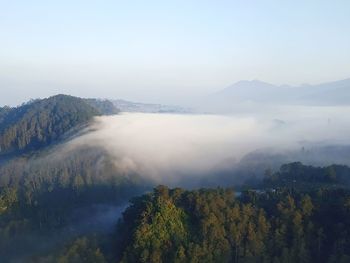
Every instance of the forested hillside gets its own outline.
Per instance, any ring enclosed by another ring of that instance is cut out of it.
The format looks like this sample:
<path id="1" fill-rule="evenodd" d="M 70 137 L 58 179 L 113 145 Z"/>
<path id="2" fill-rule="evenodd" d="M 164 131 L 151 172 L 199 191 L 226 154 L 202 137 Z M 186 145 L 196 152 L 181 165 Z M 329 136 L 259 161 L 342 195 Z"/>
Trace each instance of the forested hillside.
<path id="1" fill-rule="evenodd" d="M 11 261 L 15 257 L 21 257 L 27 254 L 36 253 L 33 249 L 44 246 L 44 241 L 33 242 L 33 237 L 40 238 L 44 236 L 75 231 L 72 215 L 78 209 L 96 204 L 105 204 L 118 205 L 134 195 L 143 191 L 145 185 L 137 175 L 126 177 L 121 175 L 115 167 L 112 161 L 104 150 L 96 147 L 88 147 L 65 149 L 64 142 L 88 124 L 94 116 L 113 114 L 118 112 L 111 102 L 105 100 L 85 99 L 64 95 L 59 95 L 44 99 L 31 101 L 15 108 L 7 107 L 0 108 L 0 254 L 1 262 Z M 65 241 L 68 237 L 60 238 Z"/>
<path id="2" fill-rule="evenodd" d="M 82 99 L 90 105 L 94 107 L 99 110 L 100 113 L 104 115 L 111 115 L 116 114 L 120 112 L 120 109 L 115 106 L 112 101 L 107 100 L 95 99 Z"/>
<path id="3" fill-rule="evenodd" d="M 1 108 L 0 113 L 0 155 L 17 153 L 35 150 L 48 145 L 62 137 L 67 132 L 78 126 L 86 123 L 95 116 L 101 115 L 106 113 L 111 114 L 116 113 L 117 109 L 113 106 L 111 102 L 95 100 L 92 99 L 88 100 L 66 95 L 57 95 L 46 99 L 31 101 L 18 107 L 13 108 L 7 107 Z"/>
<path id="4" fill-rule="evenodd" d="M 245 191 L 237 199 L 233 190 L 229 189 L 204 189 L 192 191 L 186 191 L 182 189 L 169 189 L 163 186 L 159 186 L 151 193 L 133 200 L 132 205 L 127 209 L 119 226 L 117 253 L 120 262 L 258 262 L 338 262 L 350 262 L 350 192 L 345 190 L 327 189 L 303 192 L 284 189 L 265 191 Z"/>
<path id="5" fill-rule="evenodd" d="M 145 181 L 137 175 L 127 176 L 118 173 L 111 160 L 102 149 L 83 148 L 57 160 L 50 160 L 52 156 L 43 157 L 35 162 L 24 160 L 11 163 L 0 171 L 4 176 L 1 181 L 0 210 L 0 256 L 8 262 L 20 255 L 28 262 L 281 262 L 350 262 L 350 193 L 348 181 L 350 174 L 350 168 L 346 166 L 315 167 L 294 163 L 284 165 L 276 172 L 266 172 L 266 176 L 259 184 L 240 186 L 239 192 L 235 192 L 233 188 L 220 188 L 189 190 L 179 188 L 171 189 L 165 186 L 158 186 L 154 191 L 132 199 L 129 206 L 117 225 L 118 217 L 112 219 L 117 226 L 114 234 L 89 231 L 79 232 L 73 222 L 72 213 L 85 207 L 84 217 L 93 219 L 95 214 L 92 204 L 104 204 L 115 205 L 150 188 L 150 182 Z M 51 236 L 51 243 L 61 233 L 65 233 L 60 244 L 43 249 L 33 248 L 32 236 L 38 235 Z M 20 247 L 30 248 L 23 252 Z"/>
<path id="6" fill-rule="evenodd" d="M 43 249 L 39 247 L 44 247 L 43 238 L 48 238 L 54 247 L 54 242 L 63 243 L 79 233 L 79 220 L 86 220 L 95 217 L 96 212 L 91 207 L 101 204 L 110 207 L 122 205 L 131 197 L 142 193 L 150 188 L 149 183 L 136 174 L 125 176 L 114 166 L 113 161 L 103 149 L 84 147 L 67 152 L 62 152 L 59 148 L 52 151 L 46 151 L 32 157 L 23 157 L 15 158 L 0 166 L 0 257 L 9 262 L 16 257 L 40 253 L 51 247 Z M 86 210 L 83 216 L 75 216 L 78 210 Z M 38 244 L 33 243 L 33 236 L 38 239 Z M 87 229 L 83 233 L 94 231 Z M 56 237 L 60 236 L 61 241 Z"/>
<path id="7" fill-rule="evenodd" d="M 299 162 L 293 162 L 295 163 L 283 164 L 277 172 L 266 171 L 265 177 L 262 184 L 261 188 L 283 188 L 303 190 L 317 189 L 321 187 L 326 188 L 350 188 L 350 167 L 343 165 L 333 165 L 325 167 L 316 167 L 303 164 Z"/>

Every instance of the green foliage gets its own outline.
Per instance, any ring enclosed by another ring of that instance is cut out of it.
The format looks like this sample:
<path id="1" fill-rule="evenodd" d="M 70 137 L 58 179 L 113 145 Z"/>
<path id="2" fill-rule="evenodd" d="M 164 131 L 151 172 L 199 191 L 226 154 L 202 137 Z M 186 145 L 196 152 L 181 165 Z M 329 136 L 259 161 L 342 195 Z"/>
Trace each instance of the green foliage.
<path id="1" fill-rule="evenodd" d="M 163 187 L 158 187 L 157 192 L 151 197 L 153 201 L 146 204 L 146 213 L 141 217 L 137 223 L 139 226 L 134 233 L 135 238 L 135 242 L 132 247 L 129 248 L 130 251 L 125 253 L 125 262 L 132 262 L 136 261 L 143 262 L 163 262 L 167 260 L 179 260 L 184 257 L 183 245 L 187 238 L 187 224 L 184 211 L 180 208 L 176 207 L 168 195 L 167 189 Z M 139 257 L 133 257 L 136 253 Z"/>
<path id="2" fill-rule="evenodd" d="M 281 166 L 280 170 L 275 173 L 267 172 L 263 184 L 263 188 L 277 188 L 279 187 L 304 190 L 315 189 L 322 187 L 335 188 L 350 188 L 350 168 L 344 165 L 333 165 L 326 167 L 316 167 L 304 165 L 299 162 L 286 164 Z"/>
<path id="3" fill-rule="evenodd" d="M 67 155 L 53 156 L 44 152 L 40 155 L 29 159 L 24 157 L 12 160 L 0 167 L 0 258 L 13 255 L 20 254 L 16 251 L 20 246 L 25 253 L 31 253 L 26 249 L 33 245 L 32 240 L 26 237 L 34 236 L 59 235 L 60 231 L 76 224 L 73 212 L 80 208 L 88 207 L 94 204 L 110 204 L 115 205 L 123 203 L 131 197 L 143 192 L 148 188 L 148 184 L 142 180 L 136 175 L 124 176 L 120 174 L 113 164 L 113 162 L 103 150 L 84 147 Z"/>
<path id="4" fill-rule="evenodd" d="M 0 192 L 0 215 L 5 213 L 15 205 L 18 201 L 17 191 L 15 189 L 11 188 L 5 188 L 1 191 Z"/>
<path id="5" fill-rule="evenodd" d="M 177 189 L 170 190 L 163 186 L 156 188 L 154 192 L 133 200 L 132 205 L 128 208 L 119 224 L 119 241 L 118 245 L 120 262 L 293 262 L 347 262 L 350 255 L 350 213 L 349 204 L 350 192 L 346 190 L 311 190 L 307 193 L 285 189 L 261 192 L 254 195 L 251 191 L 244 192 L 238 200 L 231 190 L 219 189 L 188 191 Z"/>
<path id="6" fill-rule="evenodd" d="M 84 238 L 79 238 L 73 242 L 70 246 L 69 245 L 61 255 L 57 257 L 57 263 L 82 263 L 80 262 L 89 263 L 105 263 L 106 261 L 104 256 L 101 251 L 96 244 L 86 237 L 82 237 Z"/>
<path id="7" fill-rule="evenodd" d="M 99 110 L 100 113 L 104 115 L 111 115 L 116 114 L 120 112 L 119 109 L 116 108 L 112 102 L 108 100 L 90 99 L 84 99 L 85 102 Z"/>
<path id="8" fill-rule="evenodd" d="M 1 108 L 0 115 L 0 155 L 18 153 L 35 150 L 48 145 L 60 138 L 69 131 L 76 127 L 89 121 L 95 116 L 100 115 L 106 111 L 111 112 L 113 109 L 106 105 L 107 102 L 90 100 L 85 100 L 80 98 L 64 95 L 58 95 L 45 99 L 32 101 L 15 108 Z"/>
<path id="9" fill-rule="evenodd" d="M 67 229 L 76 223 L 73 214 L 75 210 L 96 204 L 119 204 L 134 195 L 143 191 L 149 186 L 136 175 L 124 176 L 118 171 L 113 162 L 105 151 L 99 148 L 84 147 L 71 149 L 64 153 L 59 142 L 63 141 L 90 122 L 93 117 L 103 114 L 113 114 L 117 112 L 114 106 L 108 101 L 89 99 L 84 99 L 63 95 L 59 95 L 41 100 L 34 100 L 15 108 L 6 107 L 0 108 L 0 258 L 18 256 L 22 253 L 30 253 L 27 248 L 33 247 L 33 237 L 38 240 L 49 233 L 55 235 L 63 229 Z M 45 246 L 40 244 L 36 247 Z"/>

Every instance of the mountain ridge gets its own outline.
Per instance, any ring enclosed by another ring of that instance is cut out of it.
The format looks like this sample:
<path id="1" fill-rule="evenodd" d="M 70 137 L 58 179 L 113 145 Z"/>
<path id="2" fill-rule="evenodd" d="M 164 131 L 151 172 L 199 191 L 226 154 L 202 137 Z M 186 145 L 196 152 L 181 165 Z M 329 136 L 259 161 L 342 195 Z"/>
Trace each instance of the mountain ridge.
<path id="1" fill-rule="evenodd" d="M 314 105 L 350 105 L 350 78 L 346 78 L 346 79 L 312 85 L 301 85 L 297 86 L 281 85 L 276 85 L 258 80 L 251 80 L 253 81 L 245 80 L 239 81 L 211 95 L 212 101 L 235 102 L 250 101 L 260 103 L 278 103 Z"/>

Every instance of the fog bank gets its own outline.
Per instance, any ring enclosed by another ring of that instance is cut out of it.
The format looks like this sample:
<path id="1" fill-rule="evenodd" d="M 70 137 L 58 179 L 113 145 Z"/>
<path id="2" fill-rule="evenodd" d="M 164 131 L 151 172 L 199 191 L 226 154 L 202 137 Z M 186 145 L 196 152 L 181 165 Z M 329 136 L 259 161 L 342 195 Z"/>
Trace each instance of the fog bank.
<path id="1" fill-rule="evenodd" d="M 284 108 L 273 112 L 273 108 L 257 114 L 232 115 L 228 116 L 212 115 L 149 114 L 139 113 L 128 113 L 112 116 L 97 117 L 89 129 L 93 130 L 73 140 L 65 147 L 72 148 L 85 145 L 102 147 L 106 149 L 112 157 L 117 168 L 124 174 L 136 173 L 160 183 L 176 183 L 190 175 L 194 177 L 200 177 L 226 166 L 235 167 L 247 154 L 257 151 L 263 151 L 271 154 L 293 152 L 310 148 L 333 145 L 350 145 L 350 125 L 347 120 L 350 112 L 349 108 L 322 107 L 322 108 L 309 107 L 307 108 L 294 108 L 294 112 Z M 335 161 L 330 155 L 330 160 Z"/>

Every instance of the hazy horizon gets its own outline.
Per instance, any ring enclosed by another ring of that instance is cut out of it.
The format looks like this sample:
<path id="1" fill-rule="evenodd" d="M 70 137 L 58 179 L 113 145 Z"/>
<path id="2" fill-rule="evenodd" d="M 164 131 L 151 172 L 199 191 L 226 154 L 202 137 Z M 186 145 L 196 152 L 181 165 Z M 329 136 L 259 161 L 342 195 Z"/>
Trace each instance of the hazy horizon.
<path id="1" fill-rule="evenodd" d="M 60 1 L 60 3 L 12 1 L 3 4 L 0 11 L 0 85 L 2 93 L 7 95 L 0 97 L 0 105 L 17 105 L 31 98 L 46 97 L 60 93 L 78 96 L 116 99 L 121 98 L 135 101 L 173 104 L 186 103 L 186 99 L 206 95 L 224 88 L 238 81 L 257 79 L 278 85 L 299 85 L 305 83 L 314 84 L 350 78 L 350 19 L 348 15 L 350 3 L 346 1 L 329 2 L 325 1 L 251 2 L 241 1 L 179 1 L 175 3 L 159 1 L 137 1 L 130 3 L 115 1 L 94 2 L 90 1 Z"/>
<path id="2" fill-rule="evenodd" d="M 150 98 L 135 98 L 127 96 L 123 97 L 105 97 L 97 95 L 93 96 L 82 94 L 69 93 L 69 89 L 66 94 L 65 92 L 60 92 L 65 89 L 58 89 L 56 92 L 44 94 L 37 96 L 30 96 L 24 97 L 24 100 L 17 99 L 15 103 L 8 103 L 7 99 L 2 99 L 7 102 L 7 103 L 1 104 L 1 97 L 0 100 L 0 107 L 8 106 L 13 107 L 19 106 L 24 103 L 37 99 L 43 99 L 60 94 L 79 97 L 84 98 L 93 98 L 103 100 L 118 101 L 118 100 L 130 102 L 152 104 L 156 104 L 188 107 L 193 109 L 197 107 L 201 100 L 206 101 L 214 95 L 218 94 L 230 88 L 235 85 L 243 82 L 252 83 L 256 82 L 259 83 L 272 85 L 283 90 L 283 89 L 288 88 L 294 89 L 302 88 L 309 89 L 307 88 L 317 87 L 317 85 L 321 85 L 331 83 L 337 83 L 337 82 L 350 80 L 350 78 L 341 79 L 332 81 L 328 81 L 320 83 L 304 83 L 297 86 L 297 85 L 294 86 L 286 83 L 278 85 L 273 83 L 263 81 L 259 79 L 245 80 L 240 80 L 227 86 L 216 89 L 212 91 L 208 91 L 211 93 L 198 94 L 194 94 L 186 99 L 182 99 L 177 98 L 174 100 L 163 100 L 156 97 L 154 99 Z M 197 109 L 201 110 L 200 108 Z"/>

